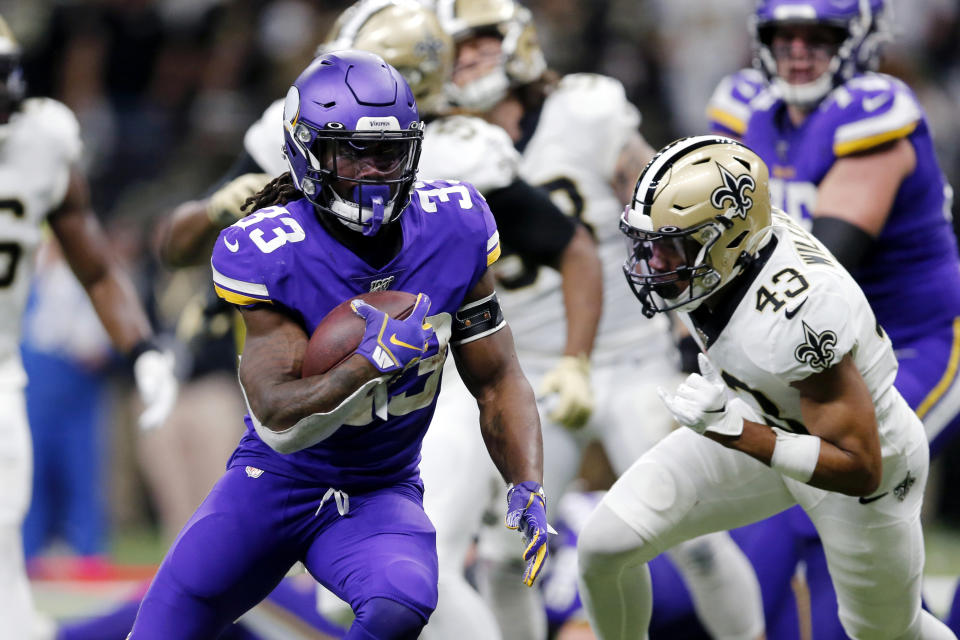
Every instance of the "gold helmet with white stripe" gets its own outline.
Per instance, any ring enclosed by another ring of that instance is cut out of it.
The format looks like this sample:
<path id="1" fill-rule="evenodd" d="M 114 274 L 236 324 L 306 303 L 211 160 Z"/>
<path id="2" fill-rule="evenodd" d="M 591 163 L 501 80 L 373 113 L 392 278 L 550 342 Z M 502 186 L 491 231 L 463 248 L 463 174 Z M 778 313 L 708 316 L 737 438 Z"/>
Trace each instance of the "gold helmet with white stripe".
<path id="1" fill-rule="evenodd" d="M 678 140 L 661 149 L 642 172 L 635 187 L 632 203 L 626 207 L 620 222 L 620 230 L 630 238 L 628 258 L 623 267 L 629 285 L 643 305 L 643 313 L 648 316 L 666 310 L 693 311 L 706 298 L 726 285 L 750 263 L 769 235 L 771 216 L 767 166 L 752 150 L 735 140 L 719 136 L 697 136 Z"/>
<path id="2" fill-rule="evenodd" d="M 450 86 L 449 91 L 453 102 L 468 109 L 487 110 L 505 96 L 508 89 L 538 80 L 548 68 L 539 42 L 531 12 L 525 7 L 513 0 L 436 0 L 436 11 L 442 25 L 458 44 L 469 38 L 483 34 L 497 35 L 501 40 L 501 60 L 497 68 L 485 77 L 463 87 Z"/>
<path id="3" fill-rule="evenodd" d="M 12 31 L 5 20 L 0 15 L 0 126 L 6 124 L 11 116 L 18 108 L 25 95 L 26 88 L 21 63 L 21 49 Z"/>
<path id="4" fill-rule="evenodd" d="M 340 49 L 358 49 L 375 53 L 400 72 L 411 88 L 422 115 L 439 115 L 447 110 L 445 86 L 452 72 L 454 53 L 453 41 L 441 26 L 434 12 L 415 0 L 361 0 L 347 9 L 338 17 L 325 42 L 318 50 L 318 54 Z"/>

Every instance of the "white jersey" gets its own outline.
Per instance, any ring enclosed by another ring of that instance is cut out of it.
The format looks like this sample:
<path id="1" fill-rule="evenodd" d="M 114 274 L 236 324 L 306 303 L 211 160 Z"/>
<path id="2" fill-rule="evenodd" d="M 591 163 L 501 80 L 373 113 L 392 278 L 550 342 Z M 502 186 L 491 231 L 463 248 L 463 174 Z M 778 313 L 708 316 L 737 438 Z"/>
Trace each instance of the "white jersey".
<path id="1" fill-rule="evenodd" d="M 665 316 L 649 320 L 638 313 L 638 303 L 625 282 L 622 267 L 626 255 L 623 237 L 618 228 L 618 220 L 623 207 L 611 185 L 617 161 L 625 143 L 638 130 L 641 115 L 627 99 L 622 83 L 612 78 L 594 74 L 573 74 L 565 77 L 545 101 L 535 132 L 523 152 L 519 173 L 527 182 L 546 189 L 561 210 L 582 220 L 595 235 L 603 267 L 604 305 L 593 356 L 594 365 L 644 357 L 671 349 Z M 540 268 L 535 280 L 527 286 L 503 293 L 501 301 L 521 356 L 554 358 L 564 350 L 565 324 L 560 277 L 554 270 Z M 511 266 L 505 260 L 503 268 Z"/>
<path id="2" fill-rule="evenodd" d="M 508 186 L 517 179 L 520 157 L 507 133 L 501 128 L 476 117 L 461 115 L 442 117 L 430 123 L 425 129 L 419 167 L 419 176 L 423 179 L 453 179 L 470 182 L 483 194 Z"/>
<path id="3" fill-rule="evenodd" d="M 286 172 L 288 168 L 283 152 L 284 143 L 283 132 L 283 99 L 277 99 L 264 112 L 261 117 L 248 128 L 244 138 L 244 147 L 246 151 L 260 167 L 264 173 L 274 176 L 278 176 Z"/>
<path id="4" fill-rule="evenodd" d="M 42 224 L 50 212 L 61 204 L 66 193 L 71 167 L 78 159 L 82 148 L 78 124 L 72 112 L 60 102 L 44 98 L 34 98 L 25 101 L 0 135 L 0 245 L 0 328 L 0 383 L 7 385 L 22 385 L 26 381 L 20 362 L 18 344 L 21 331 L 21 318 L 27 299 L 36 250 L 42 241 Z"/>
<path id="5" fill-rule="evenodd" d="M 822 244 L 783 213 L 775 209 L 771 244 L 760 250 L 760 260 L 742 276 L 752 279 L 728 317 L 718 309 L 706 325 L 700 325 L 686 312 L 681 317 L 722 374 L 731 391 L 751 406 L 768 425 L 804 433 L 799 391 L 790 384 L 835 365 L 849 352 L 867 385 L 876 409 L 883 456 L 902 449 L 908 432 L 901 412 L 906 405 L 893 385 L 898 365 L 889 339 L 878 323 L 863 293 L 848 272 L 838 265 Z"/>

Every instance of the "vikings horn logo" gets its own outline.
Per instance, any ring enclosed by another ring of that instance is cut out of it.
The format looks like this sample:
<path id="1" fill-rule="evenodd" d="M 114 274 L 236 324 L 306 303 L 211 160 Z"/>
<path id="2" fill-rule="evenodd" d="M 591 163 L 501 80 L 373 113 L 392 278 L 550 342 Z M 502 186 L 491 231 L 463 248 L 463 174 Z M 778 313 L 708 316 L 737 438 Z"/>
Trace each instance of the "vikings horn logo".
<path id="1" fill-rule="evenodd" d="M 744 193 L 748 189 L 755 192 L 756 186 L 755 181 L 749 173 L 745 173 L 739 176 L 735 176 L 721 164 L 717 163 L 724 185 L 714 190 L 711 195 L 711 204 L 718 209 L 722 208 L 727 200 L 730 204 L 725 215 L 729 218 L 738 216 L 746 220 L 747 212 L 753 207 L 753 199 Z"/>
<path id="2" fill-rule="evenodd" d="M 803 321 L 802 324 L 805 335 L 806 341 L 798 346 L 795 351 L 795 358 L 801 362 L 805 362 L 814 369 L 819 371 L 828 368 L 833 359 L 834 351 L 831 347 L 837 345 L 837 336 L 832 330 L 826 330 L 819 334 Z"/>

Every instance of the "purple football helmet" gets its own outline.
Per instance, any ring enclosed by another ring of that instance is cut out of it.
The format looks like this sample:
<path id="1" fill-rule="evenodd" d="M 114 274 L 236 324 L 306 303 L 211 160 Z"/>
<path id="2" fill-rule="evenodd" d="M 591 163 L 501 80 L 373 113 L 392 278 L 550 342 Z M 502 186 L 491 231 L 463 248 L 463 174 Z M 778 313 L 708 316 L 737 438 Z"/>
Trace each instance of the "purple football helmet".
<path id="1" fill-rule="evenodd" d="M 752 24 L 756 56 L 755 64 L 764 72 L 786 102 L 805 107 L 814 106 L 834 88 L 840 85 L 857 73 L 877 68 L 880 45 L 889 38 L 886 15 L 885 0 L 758 0 Z M 836 29 L 838 46 L 826 72 L 811 82 L 803 84 L 790 84 L 778 76 L 776 62 L 771 46 L 776 29 L 781 25 L 821 25 Z"/>
<path id="2" fill-rule="evenodd" d="M 400 73 L 375 54 L 361 51 L 342 50 L 329 52 L 316 58 L 289 89 L 284 106 L 284 152 L 294 185 L 321 211 L 335 217 L 350 228 L 369 236 L 377 233 L 381 227 L 397 219 L 407 205 L 416 174 L 423 134 L 423 127 L 412 92 Z"/>

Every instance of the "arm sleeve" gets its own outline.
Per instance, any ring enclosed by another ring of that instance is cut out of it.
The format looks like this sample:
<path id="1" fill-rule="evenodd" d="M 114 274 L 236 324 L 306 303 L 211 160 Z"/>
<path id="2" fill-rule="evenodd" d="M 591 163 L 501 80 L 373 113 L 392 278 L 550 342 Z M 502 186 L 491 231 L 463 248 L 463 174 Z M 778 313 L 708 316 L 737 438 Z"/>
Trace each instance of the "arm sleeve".
<path id="1" fill-rule="evenodd" d="M 488 203 L 500 232 L 503 243 L 522 257 L 540 264 L 554 265 L 570 242 L 576 229 L 576 221 L 562 213 L 550 199 L 546 192 L 518 179 L 506 187 L 492 191 L 487 196 Z"/>

